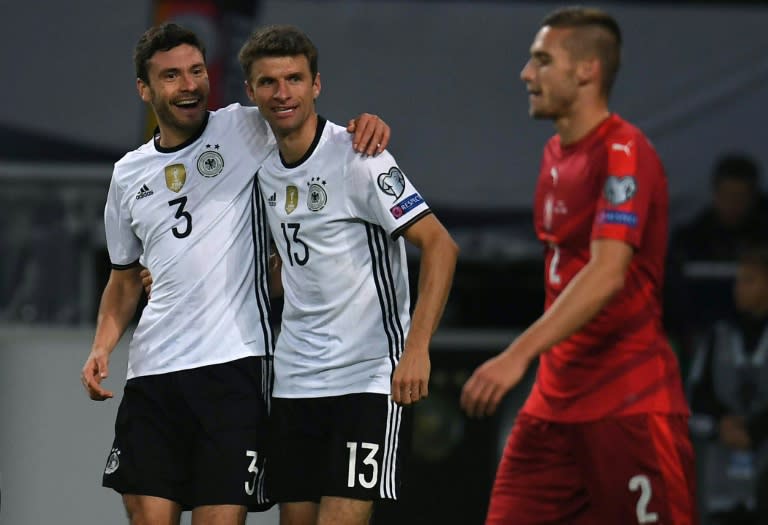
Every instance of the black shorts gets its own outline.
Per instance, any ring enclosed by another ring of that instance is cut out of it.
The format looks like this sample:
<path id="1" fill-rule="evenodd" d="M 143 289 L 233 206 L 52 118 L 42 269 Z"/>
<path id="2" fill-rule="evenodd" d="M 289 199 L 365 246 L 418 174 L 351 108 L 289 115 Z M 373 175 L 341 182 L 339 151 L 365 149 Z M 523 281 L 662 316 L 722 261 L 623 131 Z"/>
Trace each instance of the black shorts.
<path id="1" fill-rule="evenodd" d="M 180 503 L 185 510 L 204 505 L 230 504 L 247 506 L 252 511 L 265 510 L 272 506 L 265 493 L 264 451 L 266 442 L 267 401 L 271 388 L 271 362 L 268 358 L 248 357 L 231 362 L 157 375 L 137 377 L 127 381 L 115 424 L 115 439 L 108 458 L 102 484 L 120 493 L 156 496 Z"/>
<path id="2" fill-rule="evenodd" d="M 296 399 L 274 398 L 272 404 L 268 458 L 267 486 L 270 499 L 278 502 L 319 501 L 322 496 L 333 496 L 364 500 L 398 499 L 401 493 L 406 457 L 410 442 L 411 410 L 395 404 L 387 394 L 360 393 L 333 397 Z"/>

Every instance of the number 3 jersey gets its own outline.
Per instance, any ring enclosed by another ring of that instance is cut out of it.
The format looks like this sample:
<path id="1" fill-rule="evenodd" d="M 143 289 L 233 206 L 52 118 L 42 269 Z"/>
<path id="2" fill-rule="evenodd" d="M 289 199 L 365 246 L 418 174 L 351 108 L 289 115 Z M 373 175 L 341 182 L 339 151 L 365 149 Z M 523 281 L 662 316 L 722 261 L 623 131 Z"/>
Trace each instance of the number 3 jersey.
<path id="1" fill-rule="evenodd" d="M 365 392 L 389 394 L 392 374 L 402 352 L 410 321 L 408 275 L 404 242 L 399 233 L 431 211 L 387 151 L 375 157 L 364 157 L 352 151 L 350 135 L 345 129 L 318 117 L 318 126 L 314 142 L 304 157 L 294 164 L 284 164 L 276 148 L 257 175 L 270 226 L 282 263 L 284 298 L 281 331 L 277 340 L 274 357 L 275 377 L 274 396 L 292 398 L 322 397 Z"/>
<path id="2" fill-rule="evenodd" d="M 626 275 L 624 286 L 591 321 L 569 337 L 541 355 L 537 381 L 523 410 L 544 419 L 566 421 L 584 421 L 612 415 L 642 412 L 687 413 L 678 366 L 662 327 L 661 295 L 667 242 L 668 208 L 667 178 L 655 150 L 640 131 L 616 115 L 612 115 L 588 135 L 574 144 L 562 146 L 557 135 L 545 147 L 536 193 L 534 217 L 537 235 L 545 245 L 546 309 L 550 306 L 590 260 L 590 243 L 598 239 L 612 239 L 628 243 L 635 251 Z"/>
<path id="3" fill-rule="evenodd" d="M 151 272 L 153 279 L 151 296 L 130 342 L 128 378 L 169 372 L 231 361 L 242 357 L 263 355 L 271 349 L 272 337 L 268 316 L 267 263 L 268 233 L 263 215 L 256 213 L 255 173 L 275 142 L 257 109 L 234 104 L 215 112 L 210 112 L 200 132 L 178 147 L 168 149 L 160 147 L 154 139 L 126 155 L 115 164 L 105 209 L 105 225 L 108 249 L 113 268 L 120 269 L 142 262 Z"/>

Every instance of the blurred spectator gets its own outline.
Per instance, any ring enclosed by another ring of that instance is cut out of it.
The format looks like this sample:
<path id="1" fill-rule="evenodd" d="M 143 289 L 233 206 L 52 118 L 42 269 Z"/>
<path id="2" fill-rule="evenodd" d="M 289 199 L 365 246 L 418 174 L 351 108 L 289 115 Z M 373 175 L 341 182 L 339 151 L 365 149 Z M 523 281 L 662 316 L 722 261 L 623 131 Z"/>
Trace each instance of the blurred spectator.
<path id="1" fill-rule="evenodd" d="M 711 179 L 712 199 L 690 222 L 674 230 L 670 240 L 664 308 L 666 329 L 672 338 L 682 350 L 681 356 L 683 363 L 690 352 L 695 335 L 726 313 L 722 308 L 722 304 L 730 304 L 732 284 L 739 255 L 745 246 L 768 241 L 768 208 L 761 186 L 760 170 L 756 161 L 747 154 L 731 153 L 722 156 L 716 161 Z"/>
<path id="2" fill-rule="evenodd" d="M 690 421 L 692 435 L 700 444 L 699 454 L 702 484 L 700 488 L 706 510 L 715 524 L 748 524 L 767 523 L 757 518 L 757 479 L 765 475 L 768 458 L 768 355 L 768 245 L 760 244 L 745 250 L 739 261 L 733 292 L 735 313 L 719 321 L 711 328 L 695 356 L 688 382 L 690 401 L 693 414 Z"/>
<path id="3" fill-rule="evenodd" d="M 712 203 L 699 212 L 690 223 L 684 225 L 673 234 L 672 245 L 677 254 L 687 261 L 697 260 L 714 261 L 735 261 L 740 251 L 746 246 L 755 242 L 768 240 L 768 215 L 766 211 L 765 198 L 761 190 L 759 167 L 753 158 L 744 154 L 728 154 L 718 158 L 712 176 Z"/>

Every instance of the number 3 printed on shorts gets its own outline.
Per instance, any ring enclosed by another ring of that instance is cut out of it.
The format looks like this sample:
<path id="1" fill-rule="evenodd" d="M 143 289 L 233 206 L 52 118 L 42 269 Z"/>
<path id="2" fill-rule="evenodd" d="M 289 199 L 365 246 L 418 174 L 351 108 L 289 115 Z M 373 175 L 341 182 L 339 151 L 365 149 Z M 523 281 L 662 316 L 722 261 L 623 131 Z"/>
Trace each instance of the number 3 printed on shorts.
<path id="1" fill-rule="evenodd" d="M 250 496 L 254 494 L 256 487 L 257 482 L 257 478 L 259 471 L 257 464 L 257 460 L 258 456 L 257 452 L 252 450 L 246 450 L 246 456 L 252 458 L 249 465 L 248 470 L 249 473 L 253 473 L 253 477 L 252 484 L 245 480 L 245 493 Z"/>
<path id="2" fill-rule="evenodd" d="M 636 506 L 636 511 L 637 521 L 639 524 L 658 523 L 658 515 L 654 512 L 648 512 L 647 508 L 652 496 L 652 488 L 648 476 L 639 474 L 632 477 L 629 481 L 628 487 L 630 491 L 635 492 L 639 490 L 640 494 Z"/>
<path id="3" fill-rule="evenodd" d="M 370 466 L 371 470 L 370 479 L 366 479 L 364 473 L 360 473 L 357 479 L 362 487 L 368 489 L 372 488 L 376 485 L 378 478 L 378 465 L 375 456 L 379 449 L 379 444 L 361 442 L 359 448 L 370 450 L 363 461 L 363 465 Z M 354 442 L 347 442 L 346 445 L 349 450 L 348 480 L 347 483 L 348 487 L 355 487 L 357 467 L 357 453 L 358 443 Z"/>

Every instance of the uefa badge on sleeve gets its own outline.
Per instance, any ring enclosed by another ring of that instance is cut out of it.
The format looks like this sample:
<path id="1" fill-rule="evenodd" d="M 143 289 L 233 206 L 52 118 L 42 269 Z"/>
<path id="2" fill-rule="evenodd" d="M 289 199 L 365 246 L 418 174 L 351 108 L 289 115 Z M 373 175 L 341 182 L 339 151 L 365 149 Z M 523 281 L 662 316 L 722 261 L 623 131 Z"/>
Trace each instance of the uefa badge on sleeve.
<path id="1" fill-rule="evenodd" d="M 377 181 L 378 186 L 382 192 L 393 197 L 396 202 L 401 197 L 405 189 L 405 179 L 403 173 L 396 167 L 391 167 L 388 172 L 379 174 Z"/>
<path id="2" fill-rule="evenodd" d="M 613 205 L 620 205 L 625 203 L 632 199 L 637 190 L 637 183 L 634 177 L 630 175 L 624 176 L 618 176 L 612 175 L 607 178 L 603 192 L 606 199 Z"/>

